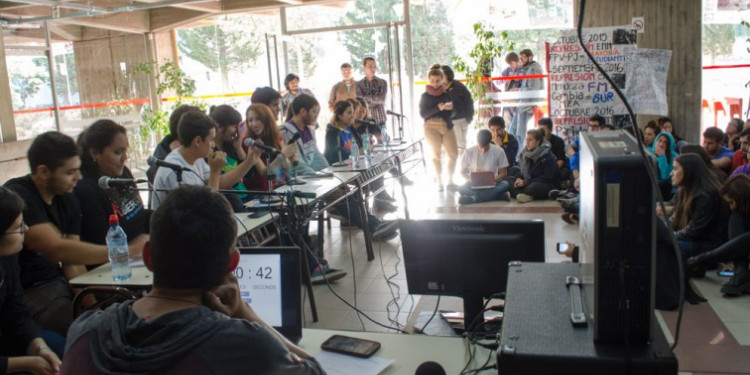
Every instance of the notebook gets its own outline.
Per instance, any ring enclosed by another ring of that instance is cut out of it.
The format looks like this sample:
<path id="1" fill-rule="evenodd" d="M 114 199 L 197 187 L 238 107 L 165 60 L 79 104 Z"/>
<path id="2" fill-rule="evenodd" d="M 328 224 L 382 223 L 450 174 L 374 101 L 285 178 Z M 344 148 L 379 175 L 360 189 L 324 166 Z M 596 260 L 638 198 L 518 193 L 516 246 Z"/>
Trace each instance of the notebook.
<path id="1" fill-rule="evenodd" d="M 472 188 L 477 189 L 483 189 L 495 187 L 496 184 L 495 179 L 495 174 L 491 171 L 479 171 L 475 172 L 471 172 L 470 177 L 470 183 Z"/>

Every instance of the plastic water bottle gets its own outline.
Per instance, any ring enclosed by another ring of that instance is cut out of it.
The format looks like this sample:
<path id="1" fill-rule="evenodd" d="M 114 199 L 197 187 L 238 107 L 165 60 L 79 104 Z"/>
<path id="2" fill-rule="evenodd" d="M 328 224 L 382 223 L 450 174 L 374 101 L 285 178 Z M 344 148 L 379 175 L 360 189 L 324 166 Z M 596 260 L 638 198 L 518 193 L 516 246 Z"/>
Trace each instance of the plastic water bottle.
<path id="1" fill-rule="evenodd" d="M 358 163 L 359 149 L 358 145 L 356 142 L 352 142 L 352 145 L 350 151 L 350 158 L 353 169 L 358 167 Z"/>
<path id="2" fill-rule="evenodd" d="M 363 152 L 366 159 L 368 159 L 370 155 L 370 140 L 369 133 L 366 133 L 365 137 L 363 137 Z"/>
<path id="3" fill-rule="evenodd" d="M 119 225 L 118 216 L 114 214 L 109 216 L 109 222 L 110 228 L 106 236 L 106 240 L 108 255 L 111 265 L 112 280 L 118 282 L 130 280 L 132 276 L 131 269 L 129 263 L 129 253 L 127 236 L 124 231 Z"/>
<path id="4" fill-rule="evenodd" d="M 389 142 L 389 140 L 387 131 L 387 127 L 384 123 L 382 126 L 381 124 L 381 138 L 384 145 L 387 146 Z"/>

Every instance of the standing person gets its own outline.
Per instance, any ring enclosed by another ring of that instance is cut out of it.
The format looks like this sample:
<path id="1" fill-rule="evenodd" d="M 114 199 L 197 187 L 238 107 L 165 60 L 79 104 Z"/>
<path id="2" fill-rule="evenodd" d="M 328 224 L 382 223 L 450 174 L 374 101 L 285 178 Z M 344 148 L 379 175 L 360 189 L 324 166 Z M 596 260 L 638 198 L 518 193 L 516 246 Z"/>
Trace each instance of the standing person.
<path id="1" fill-rule="evenodd" d="M 373 120 L 378 127 L 384 125 L 387 121 L 385 109 L 385 104 L 388 91 L 388 82 L 385 80 L 376 76 L 377 68 L 377 63 L 373 57 L 365 57 L 363 61 L 363 65 L 365 73 L 365 77 L 356 83 L 356 96 L 364 98 L 367 103 L 369 109 Z"/>
<path id="2" fill-rule="evenodd" d="M 114 304 L 105 310 L 89 311 L 80 316 L 72 327 L 68 336 L 61 374 L 87 375 L 92 374 L 237 374 L 246 373 L 269 374 L 325 374 L 324 370 L 310 354 L 287 340 L 242 300 L 239 286 L 233 272 L 239 262 L 240 255 L 236 247 L 237 221 L 228 202 L 219 194 L 203 186 L 184 186 L 172 192 L 154 214 L 151 224 L 151 241 L 144 249 L 144 263 L 153 274 L 153 288 L 139 300 Z"/>
<path id="3" fill-rule="evenodd" d="M 542 131 L 535 129 L 527 130 L 527 136 L 525 139 L 525 146 L 520 154 L 519 161 L 519 172 L 509 177 L 510 190 L 511 196 L 517 199 L 519 203 L 526 203 L 534 200 L 547 199 L 550 191 L 559 187 L 561 182 L 560 171 L 557 165 L 555 156 L 551 153 L 549 143 L 544 141 L 544 137 Z"/>
<path id="4" fill-rule="evenodd" d="M 129 146 L 126 129 L 112 120 L 103 119 L 95 122 L 81 133 L 78 139 L 78 144 L 82 152 L 82 161 L 81 170 L 83 177 L 76 185 L 74 192 L 80 204 L 82 218 L 80 238 L 84 241 L 104 245 L 106 244 L 105 238 L 109 228 L 108 217 L 116 213 L 130 243 L 144 243 L 148 238 L 150 211 L 144 208 L 139 192 L 131 188 L 136 184 L 103 189 L 97 183 L 101 177 L 133 179 L 133 175 L 125 164 L 128 158 L 128 150 Z"/>
<path id="5" fill-rule="evenodd" d="M 181 145 L 167 156 L 164 161 L 184 167 L 179 177 L 176 171 L 170 168 L 160 167 L 156 174 L 154 186 L 155 190 L 153 208 L 157 208 L 166 196 L 168 191 L 175 189 L 181 185 L 207 185 L 214 189 L 219 189 L 221 177 L 221 170 L 226 164 L 226 154 L 221 151 L 214 151 L 213 149 L 217 126 L 215 121 L 202 112 L 189 112 L 183 115 L 178 126 L 178 137 Z"/>
<path id="6" fill-rule="evenodd" d="M 534 116 L 535 105 L 526 105 L 520 104 L 517 112 L 513 118 L 512 123 L 509 131 L 516 136 L 520 143 L 525 143 L 525 139 L 528 120 Z M 519 57 L 525 75 L 538 75 L 543 74 L 543 70 L 540 64 L 534 60 L 534 56 L 531 50 L 525 49 L 520 52 Z M 525 92 L 538 91 L 544 88 L 543 78 L 534 78 L 530 79 L 526 78 L 521 81 L 520 91 Z M 533 102 L 537 99 L 521 99 L 519 103 L 526 103 Z"/>
<path id="7" fill-rule="evenodd" d="M 508 182 L 504 180 L 507 174 L 508 162 L 504 150 L 491 142 L 492 135 L 490 131 L 486 129 L 481 129 L 477 134 L 477 145 L 467 149 L 462 158 L 461 167 L 461 173 L 463 177 L 469 181 L 459 187 L 458 190 L 461 195 L 458 202 L 462 205 L 497 200 L 509 200 L 508 194 L 509 188 Z M 492 171 L 495 175 L 495 186 L 490 188 L 478 189 L 472 188 L 470 181 L 472 172 L 478 172 L 480 171 Z"/>
<path id="8" fill-rule="evenodd" d="M 725 219 L 722 214 L 723 207 L 719 193 L 719 183 L 708 171 L 701 157 L 696 154 L 688 153 L 677 156 L 674 160 L 671 175 L 672 185 L 678 188 L 674 208 L 670 219 L 670 223 L 679 247 L 685 259 L 720 246 L 725 240 L 726 233 Z"/>
<path id="9" fill-rule="evenodd" d="M 459 156 L 466 150 L 466 140 L 468 128 L 473 119 L 474 113 L 474 105 L 471 93 L 464 84 L 459 81 L 454 79 L 454 72 L 450 66 L 444 65 L 441 68 L 444 74 L 445 78 L 444 84 L 445 90 L 451 98 L 455 109 L 452 118 Z"/>
<path id="10" fill-rule="evenodd" d="M 286 116 L 289 106 L 294 99 L 301 94 L 305 94 L 314 97 L 314 95 L 311 90 L 304 88 L 300 88 L 299 84 L 300 82 L 300 78 L 297 74 L 293 73 L 288 73 L 284 80 L 284 85 L 286 89 L 286 93 L 283 94 L 281 98 L 281 113 Z"/>
<path id="11" fill-rule="evenodd" d="M 343 63 L 340 68 L 342 80 L 333 85 L 329 97 L 328 103 L 330 112 L 333 112 L 335 103 L 342 100 L 352 99 L 356 98 L 356 82 L 353 78 L 352 73 L 352 65 L 349 63 Z"/>
<path id="12" fill-rule="evenodd" d="M 23 219 L 24 202 L 18 195 L 7 189 L 0 187 L 0 271 L 3 281 L 0 285 L 0 314 L 3 318 L 0 322 L 0 346 L 3 350 L 0 354 L 0 373 L 30 372 L 40 375 L 50 375 L 59 372 L 60 361 L 56 354 L 50 350 L 41 335 L 41 331 L 36 323 L 30 318 L 23 300 L 23 290 L 20 283 L 18 261 L 18 254 L 23 248 L 24 236 L 28 229 Z"/>
<path id="13" fill-rule="evenodd" d="M 505 60 L 508 65 L 508 67 L 501 72 L 501 77 L 511 77 L 521 75 L 523 75 L 523 69 L 519 63 L 519 56 L 515 52 L 511 52 L 506 55 Z M 503 105 L 503 119 L 510 124 L 517 111 L 516 105 L 510 106 Z M 519 91 L 521 87 L 521 80 L 506 80 L 504 90 L 506 92 Z M 505 100 L 504 102 L 508 104 L 514 104 L 518 101 Z M 510 158 L 510 155 L 506 155 Z"/>
<path id="14" fill-rule="evenodd" d="M 493 116 L 489 121 L 488 125 L 492 136 L 492 142 L 496 145 L 503 148 L 510 167 L 517 166 L 516 155 L 518 155 L 519 145 L 518 140 L 511 134 L 507 132 L 504 118 L 499 116 Z"/>
<path id="15" fill-rule="evenodd" d="M 32 318 L 46 330 L 54 331 L 64 336 L 72 320 L 72 307 L 73 293 L 67 281 L 86 272 L 85 265 L 103 264 L 109 260 L 106 246 L 80 241 L 81 225 L 81 209 L 78 201 L 73 193 L 75 186 L 81 178 L 80 168 L 81 164 L 80 152 L 73 139 L 61 133 L 52 131 L 37 136 L 31 144 L 27 152 L 31 173 L 25 176 L 12 179 L 6 182 L 4 186 L 20 195 L 25 203 L 23 215 L 28 227 L 24 240 L 24 249 L 19 253 L 20 277 L 24 292 L 24 301 Z M 139 257 L 143 242 L 129 244 L 130 256 Z"/>
<path id="16" fill-rule="evenodd" d="M 428 73 L 428 83 L 426 87 L 426 91 L 422 94 L 419 105 L 421 117 L 425 120 L 424 135 L 432 150 L 432 159 L 439 191 L 444 189 L 442 178 L 443 168 L 441 153 L 443 146 L 448 154 L 448 163 L 447 167 L 448 181 L 447 187 L 451 190 L 455 190 L 458 186 L 452 181 L 458 154 L 455 135 L 453 131 L 452 117 L 454 110 L 451 97 L 445 92 L 442 83 L 444 79 L 444 75 L 439 64 L 434 64 Z"/>

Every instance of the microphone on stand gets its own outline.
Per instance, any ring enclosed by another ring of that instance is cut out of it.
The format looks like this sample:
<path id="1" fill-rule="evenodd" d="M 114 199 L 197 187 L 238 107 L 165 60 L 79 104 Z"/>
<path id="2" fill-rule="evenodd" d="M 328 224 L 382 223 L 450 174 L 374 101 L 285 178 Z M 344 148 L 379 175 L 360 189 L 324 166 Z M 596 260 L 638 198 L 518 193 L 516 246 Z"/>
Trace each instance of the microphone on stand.
<path id="1" fill-rule="evenodd" d="M 421 363 L 416 370 L 415 375 L 446 375 L 444 368 L 439 364 L 435 362 L 431 361 Z"/>
<path id="2" fill-rule="evenodd" d="M 257 142 L 253 139 L 252 138 L 248 138 L 244 140 L 244 145 L 247 147 L 255 147 L 265 151 L 266 152 L 270 154 L 275 156 L 281 153 L 281 151 L 266 145 L 261 144 Z"/>
<path id="3" fill-rule="evenodd" d="M 152 167 L 155 166 L 168 168 L 173 170 L 177 172 L 185 171 L 189 171 L 189 169 L 180 165 L 164 161 L 157 158 L 151 155 L 147 160 L 147 164 Z"/>
<path id="4" fill-rule="evenodd" d="M 106 176 L 101 176 L 98 181 L 98 186 L 103 189 L 109 189 L 119 187 L 133 187 L 137 184 L 147 182 L 147 180 L 139 179 L 117 178 L 113 178 Z"/>
<path id="5" fill-rule="evenodd" d="M 355 119 L 354 121 L 359 124 L 366 125 L 378 125 L 372 120 L 367 120 Z"/>
<path id="6" fill-rule="evenodd" d="M 405 118 L 406 116 L 402 114 L 397 113 L 390 110 L 386 110 L 386 114 L 398 117 Z"/>

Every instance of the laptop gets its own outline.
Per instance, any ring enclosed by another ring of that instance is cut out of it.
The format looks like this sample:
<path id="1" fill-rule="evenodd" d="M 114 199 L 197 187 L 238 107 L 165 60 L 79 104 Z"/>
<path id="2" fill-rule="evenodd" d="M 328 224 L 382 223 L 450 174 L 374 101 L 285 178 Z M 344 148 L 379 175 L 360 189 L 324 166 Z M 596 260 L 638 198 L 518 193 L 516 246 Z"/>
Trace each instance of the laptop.
<path id="1" fill-rule="evenodd" d="M 470 172 L 470 184 L 473 189 L 484 189 L 491 188 L 496 186 L 495 175 L 492 171 L 479 171 L 475 172 Z"/>
<path id="2" fill-rule="evenodd" d="M 295 343 L 299 342 L 302 336 L 301 266 L 301 256 L 299 247 L 239 247 L 240 255 L 240 261 L 234 273 L 238 280 L 241 296 L 265 322 L 272 326 L 289 340 Z"/>

